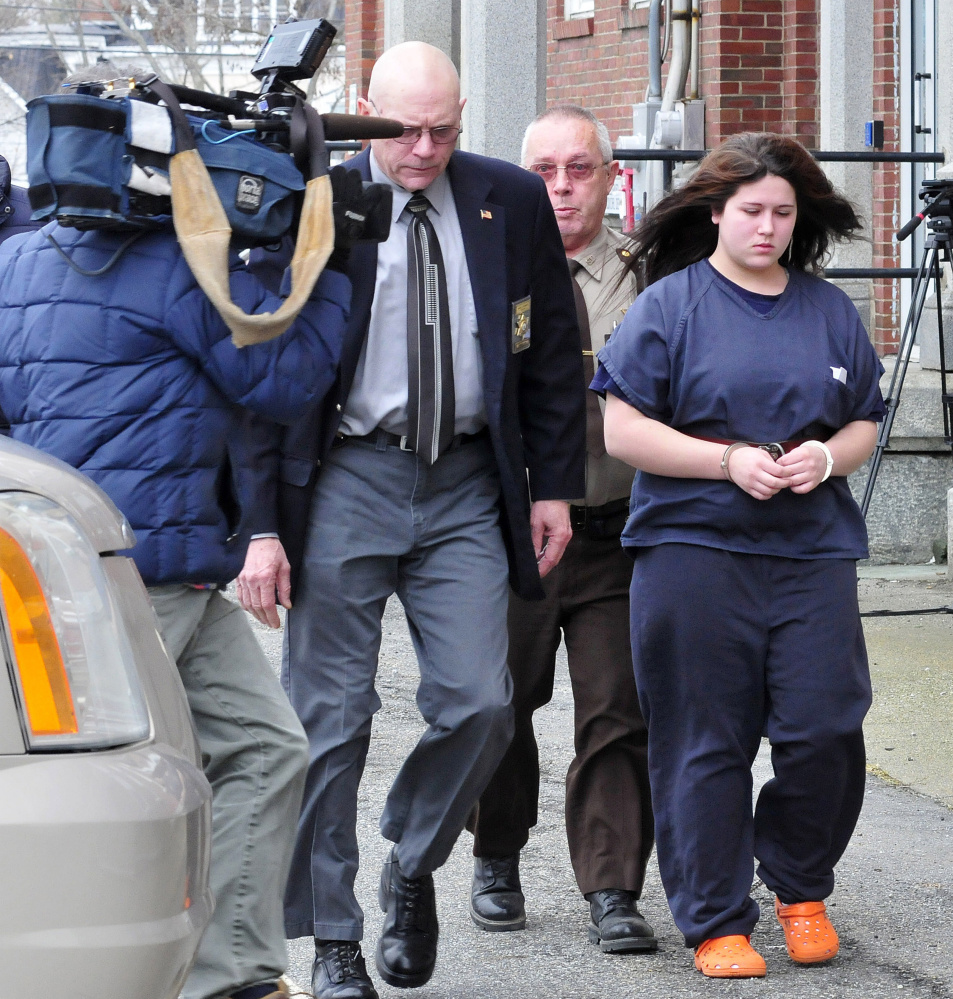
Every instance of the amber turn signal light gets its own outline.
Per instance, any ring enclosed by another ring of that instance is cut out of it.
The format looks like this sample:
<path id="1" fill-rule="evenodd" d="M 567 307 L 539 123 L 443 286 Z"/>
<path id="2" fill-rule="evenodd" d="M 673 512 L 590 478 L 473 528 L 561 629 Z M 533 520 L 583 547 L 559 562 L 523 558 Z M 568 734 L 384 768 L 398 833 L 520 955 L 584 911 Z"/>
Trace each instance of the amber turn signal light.
<path id="1" fill-rule="evenodd" d="M 31 562 L 17 541 L 0 528 L 0 589 L 5 607 L 12 648 L 29 726 L 34 736 L 77 733 L 78 729 L 69 680 L 44 593 Z"/>

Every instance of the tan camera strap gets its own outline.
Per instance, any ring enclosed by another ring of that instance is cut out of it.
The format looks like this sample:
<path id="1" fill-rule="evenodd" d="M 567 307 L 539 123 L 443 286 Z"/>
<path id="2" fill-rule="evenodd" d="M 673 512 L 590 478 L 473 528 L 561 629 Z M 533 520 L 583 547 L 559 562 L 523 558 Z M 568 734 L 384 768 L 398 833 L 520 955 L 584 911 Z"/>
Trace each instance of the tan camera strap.
<path id="1" fill-rule="evenodd" d="M 247 314 L 232 301 L 229 280 L 229 247 L 232 235 L 231 228 L 217 192 L 195 144 L 191 128 L 174 94 L 167 85 L 155 80 L 148 85 L 168 106 L 176 138 L 177 151 L 170 159 L 170 178 L 173 222 L 182 251 L 196 280 L 228 326 L 236 346 L 241 347 L 270 340 L 285 332 L 304 307 L 333 249 L 334 233 L 331 185 L 327 170 L 322 121 L 313 108 L 303 103 L 295 109 L 295 114 L 304 114 L 307 129 L 311 178 L 306 185 L 296 244 L 291 263 L 291 291 L 275 313 Z"/>

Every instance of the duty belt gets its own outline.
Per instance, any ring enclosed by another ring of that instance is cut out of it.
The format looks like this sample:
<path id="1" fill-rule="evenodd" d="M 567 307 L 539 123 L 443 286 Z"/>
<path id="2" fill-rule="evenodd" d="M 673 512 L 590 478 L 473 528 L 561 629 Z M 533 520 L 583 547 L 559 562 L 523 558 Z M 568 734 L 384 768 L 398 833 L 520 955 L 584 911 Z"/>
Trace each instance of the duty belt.
<path id="1" fill-rule="evenodd" d="M 628 517 L 628 499 L 620 499 L 598 506 L 570 505 L 570 521 L 572 529 L 597 539 L 620 536 Z"/>

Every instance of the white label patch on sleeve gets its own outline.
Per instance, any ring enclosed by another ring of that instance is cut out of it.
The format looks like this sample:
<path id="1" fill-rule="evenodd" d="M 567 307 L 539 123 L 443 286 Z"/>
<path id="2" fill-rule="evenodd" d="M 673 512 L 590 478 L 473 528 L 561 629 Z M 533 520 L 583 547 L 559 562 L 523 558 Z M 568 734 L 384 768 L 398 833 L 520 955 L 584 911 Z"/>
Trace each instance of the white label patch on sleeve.
<path id="1" fill-rule="evenodd" d="M 130 117 L 127 126 L 127 141 L 134 146 L 161 153 L 172 153 L 174 147 L 171 121 L 167 109 L 138 100 L 129 100 L 128 105 Z"/>
<path id="2" fill-rule="evenodd" d="M 837 367 L 831 366 L 832 375 L 834 379 L 845 385 L 847 384 L 847 370 L 842 367 Z"/>

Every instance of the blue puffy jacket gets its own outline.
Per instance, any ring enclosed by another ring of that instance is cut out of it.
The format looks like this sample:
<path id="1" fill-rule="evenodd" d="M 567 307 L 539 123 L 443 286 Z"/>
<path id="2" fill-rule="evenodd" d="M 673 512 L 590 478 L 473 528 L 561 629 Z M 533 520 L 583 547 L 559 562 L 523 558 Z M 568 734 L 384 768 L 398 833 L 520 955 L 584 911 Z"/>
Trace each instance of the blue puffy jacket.
<path id="1" fill-rule="evenodd" d="M 334 379 L 350 297 L 350 283 L 343 274 L 325 270 L 300 317 L 286 334 L 264 344 L 236 349 L 222 320 L 196 282 L 171 232 L 143 235 L 102 275 L 76 273 L 46 236 L 52 236 L 75 266 L 93 273 L 107 264 L 127 236 L 101 231 L 83 233 L 53 224 L 0 245 L 0 405 L 10 420 L 13 437 L 58 457 L 96 480 L 128 518 L 138 538 L 132 554 L 147 585 L 181 582 L 226 583 L 240 572 L 247 543 L 242 514 L 256 470 L 246 459 L 252 449 L 242 424 L 246 408 L 277 422 L 292 423 L 321 401 Z M 235 258 L 231 275 L 232 299 L 247 312 L 274 312 L 280 304 Z"/>
<path id="2" fill-rule="evenodd" d="M 0 155 L 0 242 L 11 236 L 37 228 L 39 224 L 31 220 L 31 211 L 27 191 L 11 184 L 11 172 L 7 160 Z"/>

